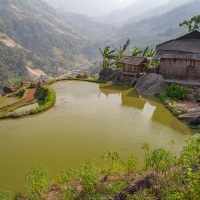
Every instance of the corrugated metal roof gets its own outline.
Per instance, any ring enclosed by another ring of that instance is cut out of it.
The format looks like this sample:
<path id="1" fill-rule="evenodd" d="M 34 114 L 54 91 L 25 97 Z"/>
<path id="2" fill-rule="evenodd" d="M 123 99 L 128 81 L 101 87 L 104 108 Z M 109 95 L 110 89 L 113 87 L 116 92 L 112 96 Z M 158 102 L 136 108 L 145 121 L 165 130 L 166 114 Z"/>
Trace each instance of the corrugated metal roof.
<path id="1" fill-rule="evenodd" d="M 189 39 L 199 39 L 200 41 L 200 32 L 196 30 L 192 32 L 191 32 L 180 37 L 175 40 Z"/>
<path id="2" fill-rule="evenodd" d="M 159 50 L 178 51 L 181 52 L 196 53 L 200 53 L 200 40 L 194 39 L 188 39 L 186 40 L 173 40 L 156 46 L 156 49 Z"/>
<path id="3" fill-rule="evenodd" d="M 200 60 L 200 54 L 196 53 L 181 52 L 179 51 L 172 51 L 158 50 L 156 54 L 156 58 L 162 58 L 177 59 L 185 59 L 196 60 Z"/>
<path id="4" fill-rule="evenodd" d="M 130 56 L 128 57 L 124 57 L 118 62 L 124 63 L 122 64 L 127 64 L 138 65 L 145 61 L 146 63 L 147 61 L 148 60 L 144 57 L 136 57 Z"/>
<path id="5" fill-rule="evenodd" d="M 157 52 L 155 57 L 158 58 L 174 58 L 187 59 L 200 60 L 200 32 L 196 31 L 194 31 L 192 32 L 187 34 L 174 40 L 171 40 L 158 45 L 156 47 Z"/>

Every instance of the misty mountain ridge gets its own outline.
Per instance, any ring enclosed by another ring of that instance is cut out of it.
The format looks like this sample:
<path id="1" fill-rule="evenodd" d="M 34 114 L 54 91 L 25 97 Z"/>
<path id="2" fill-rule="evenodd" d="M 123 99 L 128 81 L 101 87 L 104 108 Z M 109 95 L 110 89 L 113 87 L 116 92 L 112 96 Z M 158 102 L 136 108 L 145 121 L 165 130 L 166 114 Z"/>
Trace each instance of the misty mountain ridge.
<path id="1" fill-rule="evenodd" d="M 140 45 L 142 44 L 148 46 L 154 46 L 157 44 L 179 36 L 184 34 L 189 31 L 188 30 L 186 26 L 181 27 L 178 25 L 186 19 L 189 19 L 195 15 L 198 15 L 200 12 L 200 1 L 196 0 L 192 1 L 192 2 L 184 4 L 169 11 L 161 15 L 150 17 L 152 18 L 146 18 L 140 21 L 131 23 L 128 23 L 122 27 L 120 29 L 117 35 L 118 38 L 124 38 L 128 36 L 126 35 L 130 35 L 133 42 L 134 41 L 135 46 L 136 45 Z"/>
<path id="2" fill-rule="evenodd" d="M 125 22 L 127 24 L 132 22 L 136 22 L 146 18 L 152 17 L 157 15 L 161 15 L 173 9 L 185 4 L 190 3 L 194 1 L 198 1 L 196 0 L 179 0 L 173 1 L 175 0 L 170 0 L 170 1 L 164 4 L 149 10 L 148 10 L 140 15 L 135 16 L 129 19 Z"/>
<path id="3" fill-rule="evenodd" d="M 172 9 L 189 2 L 191 2 L 194 0 L 175 0 L 177 1 L 172 0 L 160 1 L 155 3 L 155 0 L 141 0 L 126 7 L 122 9 L 113 11 L 104 18 L 104 23 L 109 24 L 120 26 L 124 25 L 123 24 L 135 21 L 138 21 L 146 18 L 151 17 L 155 15 L 159 15 L 163 14 L 168 11 L 172 10 Z"/>
<path id="4" fill-rule="evenodd" d="M 48 3 L 52 6 L 60 10 L 61 11 L 69 13 L 83 14 L 92 17 L 90 16 L 95 17 L 107 14 L 112 11 L 118 9 L 123 5 L 127 5 L 133 0 L 125 0 L 122 2 L 117 1 L 119 0 L 43 0 Z"/>

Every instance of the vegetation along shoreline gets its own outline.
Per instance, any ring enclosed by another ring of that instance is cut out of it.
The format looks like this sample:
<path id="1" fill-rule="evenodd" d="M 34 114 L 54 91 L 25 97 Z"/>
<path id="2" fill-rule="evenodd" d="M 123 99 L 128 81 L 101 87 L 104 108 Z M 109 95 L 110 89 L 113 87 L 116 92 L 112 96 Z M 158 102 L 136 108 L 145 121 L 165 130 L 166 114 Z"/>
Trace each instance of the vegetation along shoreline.
<path id="1" fill-rule="evenodd" d="M 189 33 L 173 34 L 174 39 L 165 36 L 177 31 L 173 26 L 162 33 L 156 32 L 156 29 L 162 29 L 161 23 L 159 28 L 149 29 L 159 38 L 154 41 L 166 41 L 156 45 L 152 43 L 151 35 L 142 35 L 138 28 L 135 34 L 139 38 L 148 38 L 147 42 L 140 46 L 134 46 L 130 49 L 130 40 L 125 35 L 120 40 L 126 39 L 124 45 L 118 48 L 114 46 L 119 44 L 119 35 L 123 35 L 124 29 L 132 30 L 129 23 L 120 30 L 116 27 L 106 27 L 106 24 L 101 25 L 105 31 L 118 30 L 120 34 L 109 33 L 111 40 L 106 40 L 101 44 L 92 41 L 101 40 L 100 34 L 97 38 L 88 39 L 92 34 L 83 27 L 76 27 L 67 17 L 77 21 L 70 15 L 58 14 L 53 8 L 38 0 L 36 6 L 29 0 L 25 3 L 11 0 L 8 4 L 5 0 L 0 3 L 0 18 L 0 52 L 1 58 L 0 63 L 1 71 L 0 75 L 1 83 L 7 84 L 9 79 L 14 81 L 26 76 L 34 77 L 37 82 L 19 81 L 15 86 L 11 84 L 4 87 L 4 93 L 0 100 L 0 120 L 24 117 L 41 113 L 50 109 L 56 104 L 56 91 L 49 86 L 59 81 L 85 81 L 93 83 L 104 83 L 127 87 L 134 87 L 142 95 L 154 96 L 160 99 L 161 103 L 176 117 L 191 128 L 200 129 L 200 15 L 196 15 L 189 20 L 182 21 L 179 26 L 187 25 Z M 169 200 L 200 200 L 200 135 L 197 133 L 187 139 L 179 155 L 173 150 L 175 144 L 175 140 L 168 141 L 169 149 L 163 148 L 151 148 L 148 142 L 143 143 L 141 148 L 144 152 L 144 166 L 139 171 L 138 166 L 139 158 L 132 154 L 123 159 L 117 151 L 107 151 L 100 157 L 101 163 L 98 167 L 94 158 L 87 158 L 78 170 L 72 169 L 63 170 L 56 179 L 51 179 L 48 170 L 42 167 L 33 168 L 25 174 L 26 190 L 18 191 L 14 194 L 0 189 L 0 200 L 113 200 L 140 200 L 144 199 Z M 100 73 L 90 76 L 86 73 L 75 74 L 77 78 L 73 78 L 73 72 L 80 67 L 84 70 L 91 64 L 89 58 L 92 54 L 96 54 L 91 48 L 99 50 L 102 60 Z M 16 109 L 36 103 L 39 105 L 34 108 L 17 112 Z M 140 25 L 144 24 L 147 28 L 152 26 L 148 20 L 148 27 L 144 19 Z M 113 41 L 115 45 L 109 45 L 108 41 Z M 189 4 L 186 4 L 182 6 L 183 10 Z M 36 14 L 32 10 L 39 10 Z M 32 35 L 32 31 L 39 34 Z M 12 21 L 8 17 L 12 15 Z M 57 76 L 62 78 L 53 79 Z M 96 75 L 100 76 L 97 80 Z M 163 115 L 159 112 L 158 116 Z M 167 17 L 162 15 L 163 19 Z M 197 2 L 194 0 L 192 4 Z"/>

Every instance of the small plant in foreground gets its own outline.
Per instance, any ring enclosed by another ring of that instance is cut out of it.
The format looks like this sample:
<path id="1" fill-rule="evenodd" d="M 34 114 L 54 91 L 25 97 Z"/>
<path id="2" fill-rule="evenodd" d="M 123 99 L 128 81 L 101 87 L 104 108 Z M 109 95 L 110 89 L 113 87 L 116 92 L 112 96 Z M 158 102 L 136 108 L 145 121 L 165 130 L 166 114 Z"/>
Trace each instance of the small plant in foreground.
<path id="1" fill-rule="evenodd" d="M 66 171 L 63 170 L 61 173 L 61 174 L 58 179 L 59 179 L 59 183 L 63 184 L 61 183 L 67 183 L 77 176 L 77 171 L 75 170 L 70 169 Z"/>
<path id="2" fill-rule="evenodd" d="M 42 168 L 34 168 L 28 172 L 25 176 L 25 180 L 27 184 L 29 193 L 30 193 L 30 199 L 33 200 L 39 200 L 44 198 L 44 193 L 43 195 L 42 190 L 46 188 L 48 184 L 48 180 L 46 179 L 50 176 L 49 175 L 46 169 Z"/>
<path id="3" fill-rule="evenodd" d="M 172 138 L 169 142 L 169 144 L 171 148 L 171 152 L 172 154 L 172 149 L 175 144 L 175 142 Z"/>
<path id="4" fill-rule="evenodd" d="M 3 200 L 11 200 L 10 194 L 8 192 L 1 189 L 0 190 L 0 199 Z"/>
<path id="5" fill-rule="evenodd" d="M 138 159 L 135 155 L 131 154 L 128 158 L 128 160 L 126 164 L 126 169 L 128 173 L 131 172 L 135 171 L 136 169 L 137 164 L 138 160 Z"/>
<path id="6" fill-rule="evenodd" d="M 146 147 L 148 150 L 148 152 L 146 152 L 145 159 L 145 165 L 146 169 L 149 168 L 150 168 L 154 170 L 158 176 L 158 173 L 162 173 L 166 175 L 170 170 L 170 168 L 174 161 L 174 157 L 172 153 L 169 151 L 162 148 L 157 149 L 153 150 L 149 150 L 149 147 L 150 146 Z M 144 150 L 144 147 L 143 148 Z"/>
<path id="7" fill-rule="evenodd" d="M 102 159 L 104 161 L 103 174 L 105 174 L 105 176 L 107 176 L 111 174 L 112 173 L 117 172 L 117 171 L 120 167 L 122 165 L 122 161 L 120 159 L 119 153 L 115 151 L 114 152 L 108 151 L 103 154 Z"/>
<path id="8" fill-rule="evenodd" d="M 95 160 L 91 158 L 87 158 L 89 159 L 86 159 L 86 161 L 82 166 L 79 173 L 80 183 L 81 181 L 82 190 L 87 193 L 88 192 L 90 192 L 94 190 L 96 185 L 97 185 L 98 182 L 97 169 L 94 163 L 95 163 Z"/>

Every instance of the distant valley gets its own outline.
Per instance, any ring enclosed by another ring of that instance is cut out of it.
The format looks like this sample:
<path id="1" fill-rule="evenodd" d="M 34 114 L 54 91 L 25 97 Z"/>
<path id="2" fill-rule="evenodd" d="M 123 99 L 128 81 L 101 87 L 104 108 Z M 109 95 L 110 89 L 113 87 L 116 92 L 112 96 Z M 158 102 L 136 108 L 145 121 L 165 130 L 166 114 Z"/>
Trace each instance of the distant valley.
<path id="1" fill-rule="evenodd" d="M 148 46 L 153 47 L 157 44 L 184 34 L 188 31 L 186 27 L 179 27 L 179 23 L 200 13 L 200 2 L 197 0 L 188 0 L 168 1 L 151 5 L 143 10 L 143 4 L 130 5 L 120 10 L 116 4 L 117 11 L 102 16 L 87 16 L 80 8 L 80 13 L 76 10 L 77 6 L 76 1 L 64 1 L 74 5 L 70 9 L 70 12 L 62 10 L 62 13 L 53 0 L 45 0 L 45 2 L 41 0 L 0 0 L 0 86 L 10 81 L 14 82 L 21 77 L 40 78 L 38 77 L 47 78 L 60 76 L 67 73 L 71 69 L 88 69 L 92 66 L 92 62 L 101 60 L 99 48 L 103 48 L 107 45 L 113 46 L 118 48 L 124 44 L 128 38 L 131 40 L 130 50 L 137 46 L 142 49 Z M 114 17 L 115 13 L 123 20 L 121 22 Z M 133 11 L 137 9 L 144 11 L 138 13 Z M 144 3 L 148 0 L 141 0 Z M 57 1 L 62 3 L 64 0 Z M 133 15 L 127 14 L 133 12 Z M 103 5 L 103 3 L 99 7 Z"/>

